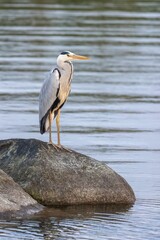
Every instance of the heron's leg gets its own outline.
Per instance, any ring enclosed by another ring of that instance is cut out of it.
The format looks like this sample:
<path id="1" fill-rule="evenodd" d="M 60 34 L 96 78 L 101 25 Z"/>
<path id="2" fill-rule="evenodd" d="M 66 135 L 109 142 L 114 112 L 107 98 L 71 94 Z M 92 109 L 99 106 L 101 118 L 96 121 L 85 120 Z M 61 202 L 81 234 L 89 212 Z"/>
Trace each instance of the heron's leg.
<path id="1" fill-rule="evenodd" d="M 49 144 L 53 144 L 52 139 L 52 121 L 51 110 L 49 113 Z"/>
<path id="2" fill-rule="evenodd" d="M 57 117 L 56 118 L 57 132 L 57 138 L 58 144 L 56 145 L 61 146 L 60 141 L 60 110 L 58 110 Z"/>
<path id="3" fill-rule="evenodd" d="M 49 143 L 48 144 L 52 145 L 57 151 L 58 149 L 57 147 L 54 143 L 53 145 L 52 138 L 52 116 L 50 111 L 49 116 Z"/>
<path id="4" fill-rule="evenodd" d="M 60 110 L 58 110 L 56 121 L 57 129 L 57 137 L 58 145 L 57 143 L 58 148 L 63 149 L 69 152 L 73 152 L 72 151 L 66 148 L 60 144 Z"/>

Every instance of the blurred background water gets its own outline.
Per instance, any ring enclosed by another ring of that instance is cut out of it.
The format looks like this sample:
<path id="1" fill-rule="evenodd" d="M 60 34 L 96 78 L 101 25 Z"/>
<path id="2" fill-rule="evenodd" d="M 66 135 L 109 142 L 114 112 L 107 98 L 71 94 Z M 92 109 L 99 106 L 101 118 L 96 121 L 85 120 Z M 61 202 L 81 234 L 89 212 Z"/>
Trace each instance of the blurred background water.
<path id="1" fill-rule="evenodd" d="M 48 134 L 40 135 L 38 121 L 38 96 L 43 80 L 56 63 L 57 54 L 65 50 L 69 50 L 78 54 L 90 56 L 90 61 L 74 63 L 75 74 L 72 84 L 72 92 L 62 111 L 61 118 L 61 141 L 66 146 L 105 162 L 127 180 L 135 192 L 137 200 L 132 208 L 109 206 L 90 206 L 68 207 L 57 209 L 49 209 L 40 215 L 25 219 L 17 219 L 9 221 L 0 220 L 0 239 L 4 240 L 11 239 L 104 239 L 160 239 L 160 88 L 160 0 L 125 0 L 121 1 L 115 0 L 84 1 L 80 0 L 73 1 L 65 0 L 61 1 L 41 0 L 0 0 L 0 127 L 1 139 L 12 138 L 37 138 L 48 142 Z M 54 125 L 53 130 L 53 137 L 56 142 L 56 130 Z"/>

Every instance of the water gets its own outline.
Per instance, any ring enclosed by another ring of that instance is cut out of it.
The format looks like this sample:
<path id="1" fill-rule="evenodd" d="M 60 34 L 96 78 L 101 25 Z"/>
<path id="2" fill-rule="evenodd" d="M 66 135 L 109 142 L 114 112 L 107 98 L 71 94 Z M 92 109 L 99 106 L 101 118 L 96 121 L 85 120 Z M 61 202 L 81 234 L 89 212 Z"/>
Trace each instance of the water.
<path id="1" fill-rule="evenodd" d="M 66 146 L 105 162 L 127 180 L 134 190 L 137 200 L 134 206 L 130 207 L 100 206 L 84 206 L 49 209 L 39 215 L 24 219 L 0 220 L 0 239 L 4 240 L 11 239 L 93 239 L 146 239 L 160 239 L 160 226 L 159 222 L 160 208 L 160 76 L 160 4 L 159 0 L 147 1 L 138 0 L 110 1 L 81 1 L 50 1 L 36 0 L 12 1 L 0 0 L 0 121 L 1 139 L 12 138 L 37 138 L 48 142 L 48 134 L 40 135 L 38 123 L 38 96 L 43 80 L 55 63 L 57 55 L 64 50 L 69 50 L 78 54 L 90 56 L 92 60 L 83 62 L 74 62 L 75 72 L 71 94 L 63 109 L 61 116 L 61 141 Z M 53 130 L 54 141 L 56 141 L 56 133 L 54 125 Z"/>

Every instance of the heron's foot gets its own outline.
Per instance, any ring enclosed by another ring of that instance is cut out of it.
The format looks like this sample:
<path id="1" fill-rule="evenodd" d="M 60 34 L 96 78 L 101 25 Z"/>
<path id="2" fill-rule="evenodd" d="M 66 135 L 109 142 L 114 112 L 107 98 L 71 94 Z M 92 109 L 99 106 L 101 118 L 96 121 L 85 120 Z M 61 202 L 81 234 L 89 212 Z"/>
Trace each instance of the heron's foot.
<path id="1" fill-rule="evenodd" d="M 59 147 L 51 141 L 47 143 L 49 144 L 47 145 L 51 145 L 58 151 L 59 151 Z"/>
<path id="2" fill-rule="evenodd" d="M 71 152 L 73 151 L 59 144 L 58 144 L 55 146 L 62 150 L 65 150 L 69 152 Z"/>
<path id="3" fill-rule="evenodd" d="M 49 144 L 47 145 L 52 145 L 57 151 L 61 150 L 65 150 L 69 152 L 72 152 L 72 150 L 71 150 L 67 148 L 66 148 L 60 144 L 55 144 L 51 141 L 47 143 Z"/>

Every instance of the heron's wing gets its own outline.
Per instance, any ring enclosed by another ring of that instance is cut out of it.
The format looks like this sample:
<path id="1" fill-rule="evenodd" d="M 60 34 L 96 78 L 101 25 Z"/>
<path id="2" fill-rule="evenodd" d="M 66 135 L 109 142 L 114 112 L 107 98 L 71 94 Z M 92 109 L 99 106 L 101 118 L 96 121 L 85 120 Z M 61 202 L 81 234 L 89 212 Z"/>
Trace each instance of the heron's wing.
<path id="1" fill-rule="evenodd" d="M 58 69 L 56 68 L 51 72 L 49 76 L 44 82 L 42 86 L 39 98 L 39 117 L 41 133 L 45 132 L 46 130 L 44 125 L 48 114 L 51 109 L 53 111 L 55 103 L 56 102 L 57 102 L 60 85 L 60 73 Z M 42 132 L 42 128 L 44 129 Z"/>

